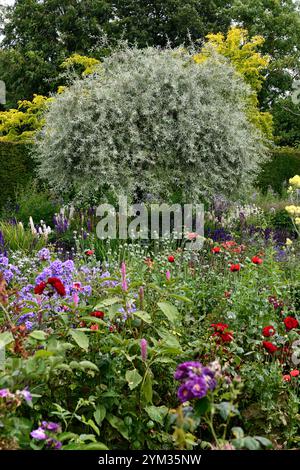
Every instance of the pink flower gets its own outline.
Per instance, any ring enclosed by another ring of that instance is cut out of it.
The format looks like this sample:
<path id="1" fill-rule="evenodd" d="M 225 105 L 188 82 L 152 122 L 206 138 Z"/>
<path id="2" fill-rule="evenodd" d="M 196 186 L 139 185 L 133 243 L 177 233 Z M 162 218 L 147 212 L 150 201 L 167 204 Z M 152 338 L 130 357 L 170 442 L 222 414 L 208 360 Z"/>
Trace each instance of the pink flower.
<path id="1" fill-rule="evenodd" d="M 79 301 L 79 297 L 77 292 L 75 292 L 72 297 L 73 297 L 73 301 L 76 307 L 78 305 Z"/>
<path id="2" fill-rule="evenodd" d="M 167 271 L 166 272 L 166 280 L 169 281 L 170 281 L 171 277 L 171 274 L 169 270 Z"/>
<path id="3" fill-rule="evenodd" d="M 141 356 L 143 361 L 145 362 L 147 359 L 147 348 L 148 344 L 147 340 L 143 338 L 140 343 L 141 349 Z"/>
<path id="4" fill-rule="evenodd" d="M 193 240 L 195 240 L 198 236 L 199 235 L 195 232 L 191 232 L 187 234 L 187 238 L 192 241 Z"/>
<path id="5" fill-rule="evenodd" d="M 121 267 L 122 284 L 122 289 L 123 291 L 127 291 L 128 289 L 128 287 L 126 279 L 126 266 L 125 262 L 122 262 Z"/>

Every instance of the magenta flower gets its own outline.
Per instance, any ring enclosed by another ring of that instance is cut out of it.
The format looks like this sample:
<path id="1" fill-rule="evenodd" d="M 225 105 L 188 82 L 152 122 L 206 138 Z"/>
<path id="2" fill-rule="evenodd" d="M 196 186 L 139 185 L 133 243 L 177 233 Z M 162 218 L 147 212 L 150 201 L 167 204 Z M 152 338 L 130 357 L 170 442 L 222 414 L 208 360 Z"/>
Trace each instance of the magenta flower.
<path id="1" fill-rule="evenodd" d="M 122 289 L 123 291 L 127 291 L 128 289 L 128 287 L 126 279 L 126 266 L 125 262 L 122 262 L 121 267 L 122 284 Z"/>
<path id="2" fill-rule="evenodd" d="M 30 433 L 31 437 L 38 440 L 46 440 L 48 437 L 45 432 L 40 426 L 38 429 L 34 430 Z"/>
<path id="3" fill-rule="evenodd" d="M 5 398 L 6 397 L 10 394 L 9 389 L 1 389 L 0 392 L 0 396 L 1 398 Z"/>
<path id="4" fill-rule="evenodd" d="M 143 361 L 145 362 L 147 359 L 147 348 L 148 344 L 147 340 L 143 338 L 140 343 L 141 349 L 141 356 Z"/>
<path id="5" fill-rule="evenodd" d="M 166 280 L 169 281 L 170 281 L 171 277 L 171 274 L 169 270 L 167 271 L 166 272 Z"/>

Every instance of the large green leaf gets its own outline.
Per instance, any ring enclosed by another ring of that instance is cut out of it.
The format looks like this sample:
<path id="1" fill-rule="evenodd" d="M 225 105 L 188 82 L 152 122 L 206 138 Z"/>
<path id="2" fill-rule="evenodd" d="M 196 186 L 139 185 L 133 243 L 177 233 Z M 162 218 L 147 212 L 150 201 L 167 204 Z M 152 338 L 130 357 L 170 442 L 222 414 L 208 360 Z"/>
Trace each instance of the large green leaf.
<path id="1" fill-rule="evenodd" d="M 28 335 L 31 337 L 37 340 L 42 341 L 46 339 L 47 338 L 47 334 L 43 331 L 39 330 L 36 330 L 32 332 Z"/>
<path id="2" fill-rule="evenodd" d="M 7 331 L 0 334 L 0 348 L 2 343 L 3 346 L 1 347 L 4 347 L 14 341 L 14 338 L 11 332 L 10 332 Z"/>
<path id="3" fill-rule="evenodd" d="M 70 329 L 69 332 L 69 333 L 80 348 L 85 349 L 83 350 L 88 351 L 89 343 L 89 339 L 83 331 L 78 330 L 74 329 Z"/>
<path id="4" fill-rule="evenodd" d="M 145 410 L 151 419 L 156 422 L 162 425 L 163 423 L 163 421 L 166 416 L 168 412 L 168 408 L 166 406 L 162 406 L 158 407 L 151 405 L 153 406 L 147 406 L 145 409 Z"/>
<path id="5" fill-rule="evenodd" d="M 151 372 L 148 370 L 147 369 L 146 375 L 141 388 L 141 392 L 142 396 L 145 401 L 146 404 L 151 404 L 152 402 L 153 393 L 152 384 L 152 379 Z"/>
<path id="6" fill-rule="evenodd" d="M 94 418 L 98 426 L 100 426 L 100 425 L 104 419 L 106 415 L 106 409 L 104 405 L 100 404 L 96 406 L 96 410 L 94 413 Z"/>
<path id="7" fill-rule="evenodd" d="M 142 381 L 142 377 L 136 369 L 128 371 L 127 371 L 125 376 L 128 383 L 130 389 L 132 390 L 138 386 L 141 382 Z"/>
<path id="8" fill-rule="evenodd" d="M 146 323 L 151 324 L 152 322 L 151 316 L 146 312 L 142 311 L 136 311 L 135 313 L 134 311 L 134 316 L 138 317 L 139 318 Z"/>
<path id="9" fill-rule="evenodd" d="M 124 422 L 119 418 L 113 415 L 109 414 L 106 418 L 110 425 L 115 429 L 127 440 L 129 440 L 128 429 Z"/>
<path id="10" fill-rule="evenodd" d="M 175 306 L 167 302 L 160 302 L 159 301 L 158 306 L 167 318 L 168 319 L 170 323 L 174 324 L 179 321 L 180 317 L 180 316 L 179 312 Z"/>

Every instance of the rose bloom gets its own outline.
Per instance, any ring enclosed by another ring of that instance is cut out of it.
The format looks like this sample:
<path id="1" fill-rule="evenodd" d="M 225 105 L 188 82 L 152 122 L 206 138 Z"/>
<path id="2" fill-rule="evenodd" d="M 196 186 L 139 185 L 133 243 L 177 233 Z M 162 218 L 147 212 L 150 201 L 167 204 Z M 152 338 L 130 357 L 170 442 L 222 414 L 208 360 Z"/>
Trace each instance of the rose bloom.
<path id="1" fill-rule="evenodd" d="M 278 350 L 278 347 L 272 343 L 267 341 L 263 341 L 263 346 L 266 350 L 268 352 L 271 354 L 272 354 Z"/>
<path id="2" fill-rule="evenodd" d="M 287 331 L 289 331 L 293 329 L 298 327 L 299 325 L 298 320 L 293 317 L 289 316 L 284 319 L 284 323 Z"/>
<path id="3" fill-rule="evenodd" d="M 221 252 L 221 248 L 217 246 L 215 247 L 213 247 L 211 251 L 213 254 L 217 254 Z"/>
<path id="4" fill-rule="evenodd" d="M 300 373 L 300 371 L 296 369 L 295 370 L 291 370 L 290 373 L 291 376 L 294 377 L 298 377 Z"/>
<path id="5" fill-rule="evenodd" d="M 35 286 L 34 291 L 35 294 L 39 295 L 43 294 L 44 291 L 46 287 L 46 283 L 45 282 L 41 282 L 41 283 Z"/>
<path id="6" fill-rule="evenodd" d="M 174 263 L 175 261 L 174 255 L 173 257 L 172 255 L 168 257 L 168 261 L 171 263 Z"/>
<path id="7" fill-rule="evenodd" d="M 95 324 L 93 324 L 92 326 L 91 324 L 90 330 L 95 331 L 99 330 L 99 325 Z"/>
<path id="8" fill-rule="evenodd" d="M 263 328 L 262 332 L 263 336 L 268 337 L 269 337 L 273 336 L 276 332 L 275 328 L 272 326 L 267 326 Z"/>
<path id="9" fill-rule="evenodd" d="M 236 272 L 240 271 L 241 267 L 242 266 L 238 263 L 236 264 L 231 264 L 230 269 L 231 272 Z"/>
<path id="10" fill-rule="evenodd" d="M 92 250 L 86 250 L 85 253 L 87 256 L 92 256 L 94 253 L 94 251 Z"/>
<path id="11" fill-rule="evenodd" d="M 251 260 L 252 262 L 253 263 L 259 265 L 263 263 L 263 260 L 258 256 L 254 256 L 254 258 L 253 256 Z"/>
<path id="12" fill-rule="evenodd" d="M 290 382 L 291 380 L 291 376 L 288 374 L 284 375 L 283 376 L 283 380 L 286 382 Z"/>

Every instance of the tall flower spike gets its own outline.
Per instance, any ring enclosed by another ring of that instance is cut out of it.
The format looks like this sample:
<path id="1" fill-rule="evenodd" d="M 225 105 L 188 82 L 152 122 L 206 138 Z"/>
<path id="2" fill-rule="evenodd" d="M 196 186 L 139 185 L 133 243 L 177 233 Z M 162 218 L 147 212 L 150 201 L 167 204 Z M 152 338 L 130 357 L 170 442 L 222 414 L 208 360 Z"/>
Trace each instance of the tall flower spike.
<path id="1" fill-rule="evenodd" d="M 126 266 L 125 262 L 122 262 L 121 268 L 122 284 L 122 289 L 123 291 L 127 291 L 128 289 L 128 287 L 126 279 Z"/>

